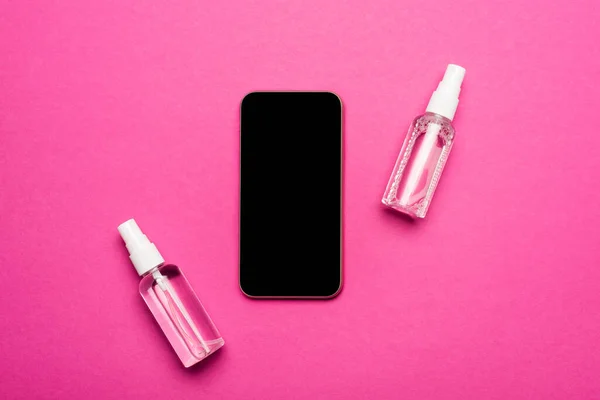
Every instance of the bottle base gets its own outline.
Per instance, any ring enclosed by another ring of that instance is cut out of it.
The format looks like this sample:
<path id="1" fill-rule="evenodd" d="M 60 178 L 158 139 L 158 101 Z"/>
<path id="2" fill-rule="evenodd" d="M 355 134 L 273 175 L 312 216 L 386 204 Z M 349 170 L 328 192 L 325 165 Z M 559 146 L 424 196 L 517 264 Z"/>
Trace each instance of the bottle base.
<path id="1" fill-rule="evenodd" d="M 185 367 L 188 368 L 198 363 L 217 351 L 223 346 L 225 342 L 221 337 L 219 339 L 208 341 L 206 343 L 208 350 L 207 352 L 203 352 L 201 356 L 196 356 L 191 354 L 187 360 L 181 360 Z"/>
<path id="2" fill-rule="evenodd" d="M 421 219 L 425 217 L 425 215 L 419 208 L 419 204 L 411 206 L 404 205 L 397 202 L 390 201 L 386 198 L 382 198 L 382 204 L 389 208 L 397 211 L 409 216 L 413 218 L 419 218 Z"/>

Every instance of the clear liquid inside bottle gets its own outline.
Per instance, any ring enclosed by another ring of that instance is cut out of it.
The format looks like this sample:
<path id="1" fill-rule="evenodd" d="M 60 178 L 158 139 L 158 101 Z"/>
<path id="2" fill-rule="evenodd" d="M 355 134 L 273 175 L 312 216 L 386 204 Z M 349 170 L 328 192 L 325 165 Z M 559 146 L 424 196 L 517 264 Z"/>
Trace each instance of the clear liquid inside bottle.
<path id="1" fill-rule="evenodd" d="M 177 266 L 169 264 L 160 266 L 148 272 L 142 279 L 139 286 L 140 293 L 185 367 L 193 365 L 210 355 L 223 346 L 224 341 L 187 280 L 181 271 Z"/>
<path id="2" fill-rule="evenodd" d="M 424 218 L 426 214 L 452 146 L 454 135 L 454 130 L 449 119 L 433 113 L 427 113 L 422 116 L 416 118 L 410 128 L 392 173 L 382 200 L 383 204 L 394 209 L 414 217 Z"/>

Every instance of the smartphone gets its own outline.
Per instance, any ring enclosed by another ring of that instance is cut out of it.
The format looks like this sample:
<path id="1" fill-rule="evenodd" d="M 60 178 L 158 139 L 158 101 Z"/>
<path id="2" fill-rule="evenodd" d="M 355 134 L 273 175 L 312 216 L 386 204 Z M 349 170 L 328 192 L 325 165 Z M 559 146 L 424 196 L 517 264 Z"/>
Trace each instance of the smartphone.
<path id="1" fill-rule="evenodd" d="M 340 292 L 342 285 L 342 143 L 342 106 L 340 98 L 332 92 L 254 92 L 245 96 L 241 104 L 240 236 L 239 275 L 241 289 L 248 297 L 265 298 L 332 298 Z"/>

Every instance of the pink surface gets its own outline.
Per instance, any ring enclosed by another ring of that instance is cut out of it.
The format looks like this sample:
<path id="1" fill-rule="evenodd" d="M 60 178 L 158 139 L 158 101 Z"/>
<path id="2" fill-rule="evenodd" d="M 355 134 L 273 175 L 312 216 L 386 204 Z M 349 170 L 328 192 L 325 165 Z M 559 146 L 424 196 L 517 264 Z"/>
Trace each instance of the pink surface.
<path id="1" fill-rule="evenodd" d="M 200 2 L 154 1 L 90 1 L 34 2 L 0 1 L 0 299 L 0 398 L 21 399 L 532 399 L 600 399 L 600 207 L 600 167 L 598 123 L 600 71 L 599 8 L 598 1 L 535 1 L 411 0 L 378 2 L 236 1 Z M 239 102 L 246 92 L 264 89 L 330 90 L 339 93 L 345 104 L 346 165 L 345 170 L 345 290 L 333 301 L 252 301 L 242 296 L 237 283 L 238 155 Z M 227 342 L 222 351 L 196 368 L 183 369 L 137 292 L 138 281 L 116 230 L 117 225 L 133 215 L 166 256 L 183 267 Z M 456 143 L 427 220 L 415 224 L 382 209 L 380 199 L 410 120 L 423 110 L 448 61 L 466 66 L 467 73 L 456 123 Z"/>

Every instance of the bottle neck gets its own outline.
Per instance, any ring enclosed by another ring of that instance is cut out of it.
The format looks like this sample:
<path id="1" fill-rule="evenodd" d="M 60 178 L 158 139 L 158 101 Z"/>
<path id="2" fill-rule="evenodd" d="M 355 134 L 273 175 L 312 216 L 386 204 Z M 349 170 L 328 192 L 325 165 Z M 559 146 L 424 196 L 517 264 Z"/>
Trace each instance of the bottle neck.
<path id="1" fill-rule="evenodd" d="M 138 248 L 130 255 L 130 259 L 132 262 L 139 275 L 142 276 L 151 270 L 163 264 L 165 260 L 161 255 L 153 243 L 148 242 L 144 244 Z"/>
<path id="2" fill-rule="evenodd" d="M 452 125 L 452 120 L 451 120 L 445 116 L 434 112 L 428 111 L 427 110 L 423 116 L 423 117 L 427 117 L 430 119 L 434 119 L 436 123 L 440 124 L 441 125 Z"/>
<path id="3" fill-rule="evenodd" d="M 148 275 L 152 275 L 155 273 L 159 272 L 159 268 L 160 268 L 165 265 L 165 262 L 163 262 L 148 270 L 142 274 L 140 274 L 140 277 L 144 277 Z"/>
<path id="4" fill-rule="evenodd" d="M 425 111 L 436 114 L 446 118 L 451 121 L 452 121 L 455 115 L 459 102 L 458 97 L 453 97 L 444 92 L 439 91 L 435 91 L 432 95 Z"/>

